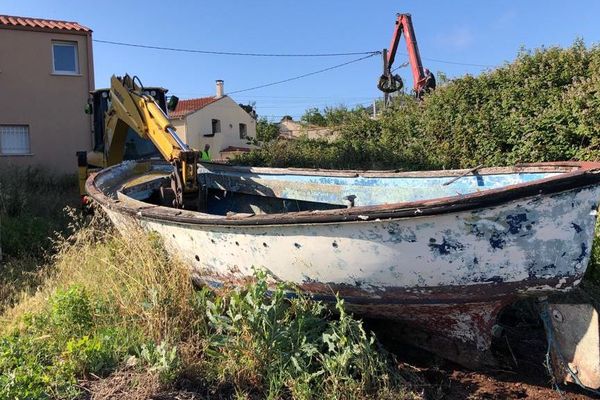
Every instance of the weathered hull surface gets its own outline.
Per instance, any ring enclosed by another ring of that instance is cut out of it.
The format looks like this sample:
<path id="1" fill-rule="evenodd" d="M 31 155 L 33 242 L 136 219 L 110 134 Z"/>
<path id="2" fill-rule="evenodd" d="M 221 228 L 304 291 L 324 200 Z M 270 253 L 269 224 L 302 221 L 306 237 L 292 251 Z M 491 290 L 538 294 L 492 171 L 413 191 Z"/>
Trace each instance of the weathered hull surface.
<path id="1" fill-rule="evenodd" d="M 220 217 L 195 212 L 166 209 L 132 199 L 150 184 L 134 184 L 132 189 L 120 190 L 130 196 L 118 195 L 119 187 L 133 176 L 132 166 L 102 172 L 88 181 L 88 191 L 103 207 L 116 226 L 121 227 L 134 223 L 160 234 L 169 250 L 188 262 L 197 278 L 211 285 L 239 283 L 252 276 L 254 267 L 266 268 L 276 280 L 296 283 L 300 288 L 319 298 L 331 301 L 337 292 L 353 312 L 373 318 L 391 319 L 410 323 L 412 337 L 426 331 L 427 337 L 418 339 L 422 346 L 438 350 L 443 347 L 443 355 L 468 365 L 494 362 L 488 352 L 497 312 L 520 296 L 538 296 L 560 290 L 568 290 L 580 282 L 589 261 L 600 189 L 597 172 L 570 165 L 568 170 L 535 181 L 442 199 L 320 211 L 265 215 L 232 215 Z M 477 356 L 461 357 L 463 347 L 477 349 Z"/>

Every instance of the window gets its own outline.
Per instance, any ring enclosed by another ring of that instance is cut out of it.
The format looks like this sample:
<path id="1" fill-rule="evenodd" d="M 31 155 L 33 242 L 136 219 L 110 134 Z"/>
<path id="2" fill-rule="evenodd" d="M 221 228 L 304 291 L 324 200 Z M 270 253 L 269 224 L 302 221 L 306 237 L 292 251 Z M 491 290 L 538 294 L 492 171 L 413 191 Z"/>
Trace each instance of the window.
<path id="1" fill-rule="evenodd" d="M 222 131 L 221 130 L 220 120 L 216 119 L 212 119 L 212 134 L 218 133 Z"/>
<path id="2" fill-rule="evenodd" d="M 30 148 L 29 131 L 29 127 L 25 125 L 0 125 L 0 155 L 26 155 L 31 153 Z"/>
<path id="3" fill-rule="evenodd" d="M 53 61 L 53 73 L 57 74 L 72 75 L 79 74 L 78 55 L 76 42 L 62 42 L 52 41 Z"/>
<path id="4" fill-rule="evenodd" d="M 247 128 L 246 124 L 242 123 L 240 123 L 239 126 L 239 138 L 242 139 L 246 139 L 247 137 Z"/>

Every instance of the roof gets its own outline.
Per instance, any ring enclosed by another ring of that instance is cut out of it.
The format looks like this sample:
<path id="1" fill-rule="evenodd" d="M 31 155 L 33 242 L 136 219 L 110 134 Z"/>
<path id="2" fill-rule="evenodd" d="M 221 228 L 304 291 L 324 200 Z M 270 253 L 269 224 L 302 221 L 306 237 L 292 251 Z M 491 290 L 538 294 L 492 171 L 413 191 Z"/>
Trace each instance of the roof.
<path id="1" fill-rule="evenodd" d="M 4 15 L 0 15 L 0 28 L 7 28 L 33 30 L 70 32 L 71 33 L 87 34 L 92 32 L 91 29 L 76 22 L 67 21 L 36 18 Z"/>
<path id="2" fill-rule="evenodd" d="M 216 101 L 220 99 L 215 97 L 203 97 L 201 98 L 196 98 L 192 99 L 180 100 L 179 101 L 174 111 L 169 112 L 169 118 L 181 118 L 187 115 L 199 110 Z"/>
<path id="3" fill-rule="evenodd" d="M 228 146 L 227 148 L 220 150 L 220 153 L 235 152 L 249 152 L 252 150 L 249 148 L 244 147 Z"/>

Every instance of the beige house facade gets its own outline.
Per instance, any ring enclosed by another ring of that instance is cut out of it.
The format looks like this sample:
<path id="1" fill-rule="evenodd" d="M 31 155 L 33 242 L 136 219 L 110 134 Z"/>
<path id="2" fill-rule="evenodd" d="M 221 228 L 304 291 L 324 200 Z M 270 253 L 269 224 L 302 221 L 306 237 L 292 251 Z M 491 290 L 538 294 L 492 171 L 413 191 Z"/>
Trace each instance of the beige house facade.
<path id="1" fill-rule="evenodd" d="M 288 119 L 283 119 L 278 125 L 280 138 L 291 140 L 298 139 L 302 137 L 306 137 L 310 139 L 324 139 L 330 141 L 337 139 L 338 135 L 336 131 L 330 128 L 313 125 L 309 125 Z"/>
<path id="2" fill-rule="evenodd" d="M 175 110 L 170 113 L 171 122 L 184 142 L 194 149 L 203 150 L 208 143 L 210 147 L 209 153 L 213 160 L 226 160 L 237 154 L 248 151 L 254 147 L 251 143 L 256 136 L 256 121 L 254 117 L 228 96 L 223 93 L 223 81 L 217 81 L 217 90 L 215 96 L 194 99 L 180 100 Z"/>
<path id="3" fill-rule="evenodd" d="M 91 119 L 84 111 L 90 91 L 94 89 L 94 79 L 92 49 L 92 30 L 82 25 L 72 22 L 0 15 L 0 166 L 11 164 L 22 166 L 39 166 L 61 173 L 75 173 L 77 164 L 75 154 L 78 150 L 89 150 L 91 146 Z"/>

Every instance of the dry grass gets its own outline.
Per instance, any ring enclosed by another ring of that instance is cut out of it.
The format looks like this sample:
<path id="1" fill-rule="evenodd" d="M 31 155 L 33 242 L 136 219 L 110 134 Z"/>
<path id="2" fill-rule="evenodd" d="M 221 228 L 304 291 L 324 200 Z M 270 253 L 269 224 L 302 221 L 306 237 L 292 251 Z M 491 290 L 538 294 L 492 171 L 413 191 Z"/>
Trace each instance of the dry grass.
<path id="1" fill-rule="evenodd" d="M 66 232 L 70 217 L 64 210 L 66 206 L 76 206 L 79 201 L 77 182 L 75 175 L 58 175 L 41 168 L 31 167 L 19 167 L 2 163 L 0 167 L 0 248 L 2 252 L 0 263 L 0 312 L 16 303 L 23 293 L 31 293 L 41 282 L 40 269 L 49 264 L 48 257 L 53 251 L 53 240 L 56 236 L 55 232 Z"/>
<path id="2" fill-rule="evenodd" d="M 177 337 L 186 331 L 187 323 L 193 319 L 193 309 L 190 300 L 193 288 L 187 267 L 182 263 L 172 259 L 164 252 L 158 239 L 136 229 L 131 229 L 123 236 L 111 227 L 101 214 L 88 223 L 81 220 L 74 225 L 86 224 L 87 226 L 74 226 L 75 233 L 70 237 L 56 243 L 57 252 L 52 258 L 52 267 L 37 273 L 44 276 L 37 279 L 45 281 L 33 294 L 24 291 L 18 304 L 1 316 L 4 321 L 0 332 L 5 331 L 24 314 L 41 310 L 54 292 L 76 285 L 84 288 L 92 297 L 108 302 L 115 310 L 119 317 L 120 323 L 131 324 L 158 343 L 169 338 Z"/>
<path id="3" fill-rule="evenodd" d="M 99 212 L 92 221 L 76 220 L 72 225 L 74 234 L 57 242 L 50 266 L 39 271 L 36 279 L 43 283 L 34 291 L 23 291 L 18 303 L 0 315 L 0 350 L 10 355 L 9 362 L 0 363 L 0 383 L 10 380 L 16 366 L 25 365 L 19 376 L 24 380 L 34 373 L 36 393 L 44 390 L 39 383 L 48 372 L 36 372 L 38 363 L 44 363 L 44 371 L 60 371 L 55 386 L 65 393 L 73 393 L 83 386 L 73 386 L 76 377 L 82 380 L 84 387 L 102 398 L 117 398 L 121 396 L 149 396 L 173 392 L 213 394 L 218 398 L 240 398 L 307 399 L 316 398 L 346 399 L 389 398 L 420 398 L 411 389 L 413 384 L 395 364 L 388 354 L 379 350 L 373 336 L 364 330 L 361 323 L 339 309 L 339 317 L 333 317 L 325 306 L 298 293 L 297 298 L 287 300 L 282 286 L 273 291 L 267 287 L 264 273 L 258 274 L 256 284 L 217 293 L 193 288 L 187 265 L 168 255 L 157 237 L 134 228 L 117 233 Z M 99 383 L 89 377 L 94 370 L 110 375 Z M 65 357 L 71 361 L 70 370 L 59 369 Z M 40 346 L 39 336 L 50 346 Z M 25 389 L 9 392 L 22 394 Z"/>

